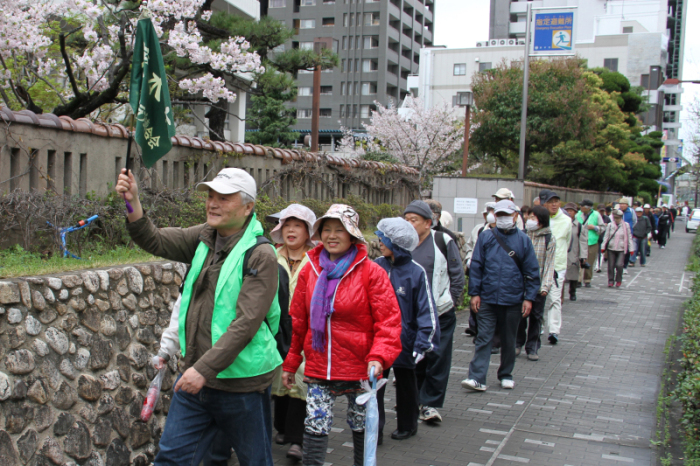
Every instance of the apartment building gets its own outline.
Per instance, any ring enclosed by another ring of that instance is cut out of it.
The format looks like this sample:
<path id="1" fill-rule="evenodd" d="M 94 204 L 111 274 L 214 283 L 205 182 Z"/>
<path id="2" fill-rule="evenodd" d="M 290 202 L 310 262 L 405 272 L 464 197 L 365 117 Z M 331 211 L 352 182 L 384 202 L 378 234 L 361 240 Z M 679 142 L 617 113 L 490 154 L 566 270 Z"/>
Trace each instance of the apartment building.
<path id="1" fill-rule="evenodd" d="M 340 135 L 340 126 L 362 131 L 362 122 L 367 123 L 376 101 L 386 106 L 392 99 L 398 105 L 408 93 L 408 76 L 418 72 L 421 48 L 433 46 L 435 0 L 262 0 L 262 13 L 286 23 L 296 34 L 284 47 L 289 48 L 312 49 L 315 38 L 331 38 L 341 61 L 339 67 L 321 73 L 320 136 L 322 145 L 334 143 Z M 302 71 L 297 75 L 298 95 L 296 102 L 289 104 L 297 108 L 298 124 L 292 128 L 302 134 L 310 132 L 311 120 L 313 71 Z"/>

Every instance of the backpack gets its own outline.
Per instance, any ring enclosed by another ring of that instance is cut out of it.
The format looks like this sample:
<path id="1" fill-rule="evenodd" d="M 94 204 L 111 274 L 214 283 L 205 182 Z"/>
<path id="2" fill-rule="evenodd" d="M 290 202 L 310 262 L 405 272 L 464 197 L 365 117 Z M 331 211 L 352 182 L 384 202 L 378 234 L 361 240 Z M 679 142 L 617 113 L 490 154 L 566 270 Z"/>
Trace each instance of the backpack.
<path id="1" fill-rule="evenodd" d="M 278 264 L 279 277 L 278 292 L 278 299 L 280 307 L 280 319 L 278 332 L 274 336 L 277 343 L 277 348 L 283 360 L 285 359 L 291 345 L 292 335 L 292 320 L 289 314 L 289 306 L 291 297 L 289 291 L 289 276 L 282 265 Z M 253 269 L 249 268 L 248 264 L 250 257 L 255 249 L 262 244 L 272 244 L 270 240 L 263 236 L 258 236 L 256 244 L 247 250 L 244 255 L 243 264 L 243 276 L 257 276 L 257 269 Z M 264 321 L 272 333 L 270 324 L 266 316 Z"/>
<path id="2" fill-rule="evenodd" d="M 445 240 L 444 235 L 447 234 L 439 231 L 436 231 L 434 236 L 436 245 L 445 258 L 445 260 L 449 262 L 446 243 Z"/>

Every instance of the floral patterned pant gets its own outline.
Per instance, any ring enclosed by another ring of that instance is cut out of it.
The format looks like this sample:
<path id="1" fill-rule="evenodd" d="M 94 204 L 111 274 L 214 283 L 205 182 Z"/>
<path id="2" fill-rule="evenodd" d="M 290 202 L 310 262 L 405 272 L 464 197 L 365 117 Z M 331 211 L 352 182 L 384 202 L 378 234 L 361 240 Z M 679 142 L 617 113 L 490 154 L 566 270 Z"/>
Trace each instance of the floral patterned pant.
<path id="1" fill-rule="evenodd" d="M 358 382 L 355 389 L 348 389 L 348 382 L 327 382 L 322 384 L 314 383 L 308 383 L 307 400 L 307 413 L 305 421 L 305 432 L 317 436 L 330 434 L 333 421 L 333 406 L 338 395 L 345 395 L 348 401 L 347 416 L 347 422 L 352 431 L 364 432 L 366 411 L 365 406 L 356 404 L 356 399 L 360 392 L 360 386 Z"/>

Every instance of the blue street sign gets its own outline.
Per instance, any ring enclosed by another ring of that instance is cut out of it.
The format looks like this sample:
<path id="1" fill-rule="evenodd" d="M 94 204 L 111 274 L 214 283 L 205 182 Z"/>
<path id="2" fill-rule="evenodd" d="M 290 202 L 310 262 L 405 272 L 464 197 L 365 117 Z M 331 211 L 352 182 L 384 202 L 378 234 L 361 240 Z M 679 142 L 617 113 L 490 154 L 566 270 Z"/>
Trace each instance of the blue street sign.
<path id="1" fill-rule="evenodd" d="M 663 157 L 662 161 L 665 162 L 671 162 L 678 163 L 680 160 L 680 158 L 676 157 Z"/>
<path id="2" fill-rule="evenodd" d="M 573 30 L 574 20 L 574 12 L 562 12 L 558 13 L 534 13 L 534 52 L 572 52 L 574 48 Z"/>

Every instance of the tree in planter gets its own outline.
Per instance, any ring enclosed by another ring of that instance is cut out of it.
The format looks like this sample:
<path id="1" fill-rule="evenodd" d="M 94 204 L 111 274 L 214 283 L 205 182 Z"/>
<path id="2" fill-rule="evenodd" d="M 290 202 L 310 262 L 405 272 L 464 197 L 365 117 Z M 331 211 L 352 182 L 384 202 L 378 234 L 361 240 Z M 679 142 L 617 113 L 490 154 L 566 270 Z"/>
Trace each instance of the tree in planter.
<path id="1" fill-rule="evenodd" d="M 422 187 L 427 187 L 431 181 L 431 175 L 438 173 L 449 163 L 450 156 L 462 146 L 464 124 L 455 110 L 446 103 L 439 104 L 429 109 L 425 109 L 422 100 L 417 98 L 406 97 L 403 108 L 399 109 L 391 102 L 386 107 L 375 101 L 378 110 L 372 112 L 369 124 L 362 123 L 368 134 L 368 139 L 357 142 L 350 131 L 343 129 L 344 136 L 341 142 L 341 150 L 363 158 L 365 154 L 387 154 L 401 163 L 419 170 L 419 182 Z"/>

